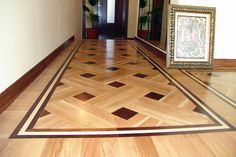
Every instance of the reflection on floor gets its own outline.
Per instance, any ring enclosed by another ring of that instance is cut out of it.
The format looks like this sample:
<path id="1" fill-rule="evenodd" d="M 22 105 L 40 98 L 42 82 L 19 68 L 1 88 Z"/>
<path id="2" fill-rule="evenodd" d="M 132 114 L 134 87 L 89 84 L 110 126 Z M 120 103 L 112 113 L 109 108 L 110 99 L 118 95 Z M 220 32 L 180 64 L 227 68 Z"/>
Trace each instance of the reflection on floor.
<path id="1" fill-rule="evenodd" d="M 60 70 L 65 73 L 59 72 L 52 80 L 53 84 L 46 88 L 47 92 L 37 101 L 45 103 L 35 103 L 33 110 L 18 128 L 16 137 L 23 136 L 46 137 L 51 136 L 96 136 L 100 135 L 105 136 L 151 134 L 163 134 L 208 131 L 231 129 L 231 127 L 212 111 L 206 108 L 204 102 L 197 101 L 194 95 L 185 90 L 181 90 L 182 86 L 171 77 L 167 77 L 168 73 L 163 71 L 161 67 L 152 63 L 150 59 L 135 47 L 131 42 L 119 40 L 109 40 L 105 41 L 84 41 L 72 54 L 65 62 Z M 52 96 L 49 95 L 52 91 Z"/>
<path id="2" fill-rule="evenodd" d="M 216 86 L 209 86 L 205 83 L 201 84 L 193 74 L 188 75 L 190 71 L 183 71 L 176 69 L 167 69 L 163 60 L 134 41 L 97 41 L 87 40 L 77 47 L 77 40 L 61 53 L 19 97 L 0 116 L 0 157 L 34 157 L 38 156 L 45 157 L 63 157 L 68 156 L 103 157 L 147 157 L 235 157 L 236 151 L 235 147 L 236 143 L 236 109 L 225 97 L 216 93 L 211 87 L 219 91 Z M 231 88 L 235 89 L 234 82 L 230 83 L 230 77 L 223 81 Z M 210 85 L 215 84 L 214 71 L 208 80 L 214 80 Z M 224 76 L 235 75 L 224 70 Z M 89 134 L 94 137 L 87 138 Z M 108 133 L 115 137 L 109 137 Z M 129 137 L 118 137 L 125 135 Z M 33 137 L 44 137 L 42 138 L 31 138 Z"/>
<path id="3" fill-rule="evenodd" d="M 236 70 L 207 70 L 209 71 L 203 70 L 205 71 L 199 70 L 191 70 L 187 71 L 182 71 L 190 77 L 216 94 L 223 99 L 227 101 L 233 106 L 236 107 L 236 83 L 235 85 L 236 79 Z"/>

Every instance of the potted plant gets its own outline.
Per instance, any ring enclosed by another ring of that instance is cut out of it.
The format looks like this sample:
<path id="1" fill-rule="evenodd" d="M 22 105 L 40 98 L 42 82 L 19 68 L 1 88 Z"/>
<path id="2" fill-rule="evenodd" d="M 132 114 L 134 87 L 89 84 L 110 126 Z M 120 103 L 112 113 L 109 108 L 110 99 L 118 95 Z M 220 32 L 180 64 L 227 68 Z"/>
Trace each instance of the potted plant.
<path id="1" fill-rule="evenodd" d="M 87 19 L 91 24 L 91 28 L 86 28 L 86 35 L 88 39 L 98 39 L 99 33 L 99 28 L 98 30 L 97 26 L 99 22 L 99 18 L 100 18 L 98 14 L 95 13 L 95 6 L 97 5 L 98 1 L 99 0 L 88 0 L 89 5 L 90 3 L 91 9 L 84 5 L 83 8 L 87 13 Z"/>
<path id="2" fill-rule="evenodd" d="M 148 36 L 149 30 L 143 30 L 143 27 L 146 26 L 147 22 L 148 24 L 149 19 L 148 15 L 142 15 L 144 16 L 140 16 L 139 19 L 139 25 L 138 36 L 143 39 L 147 40 L 148 38 Z"/>
<path id="3" fill-rule="evenodd" d="M 138 36 L 143 39 L 147 40 L 148 38 L 148 36 L 149 30 L 144 30 L 143 27 L 145 27 L 149 21 L 150 17 L 149 18 L 149 13 L 147 12 L 148 13 L 144 13 L 144 11 L 143 11 L 147 4 L 147 0 L 140 0 L 139 6 L 140 8 L 140 12 L 141 14 L 139 18 L 139 25 Z"/>

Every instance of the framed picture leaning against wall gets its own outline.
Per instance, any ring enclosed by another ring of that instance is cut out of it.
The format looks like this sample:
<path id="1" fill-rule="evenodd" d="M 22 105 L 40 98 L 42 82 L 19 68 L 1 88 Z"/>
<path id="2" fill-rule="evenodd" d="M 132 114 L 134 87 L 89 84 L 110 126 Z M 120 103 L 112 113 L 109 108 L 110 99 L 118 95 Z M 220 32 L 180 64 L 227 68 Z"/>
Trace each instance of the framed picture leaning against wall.
<path id="1" fill-rule="evenodd" d="M 213 65 L 214 37 L 215 25 L 215 16 L 216 8 L 212 7 L 203 7 L 176 5 L 170 5 L 168 15 L 168 28 L 167 51 L 167 67 L 172 68 L 211 68 Z"/>

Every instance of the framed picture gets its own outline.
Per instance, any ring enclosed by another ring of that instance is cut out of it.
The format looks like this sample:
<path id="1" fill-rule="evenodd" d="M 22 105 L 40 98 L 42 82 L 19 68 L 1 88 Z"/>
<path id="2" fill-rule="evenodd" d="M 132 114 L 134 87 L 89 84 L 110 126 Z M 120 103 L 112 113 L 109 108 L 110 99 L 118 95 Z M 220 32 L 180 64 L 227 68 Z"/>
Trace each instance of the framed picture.
<path id="1" fill-rule="evenodd" d="M 211 7 L 198 7 L 178 5 L 170 5 L 168 15 L 168 29 L 167 52 L 167 67 L 174 68 L 211 68 L 213 65 L 214 37 L 215 25 L 215 8 Z"/>

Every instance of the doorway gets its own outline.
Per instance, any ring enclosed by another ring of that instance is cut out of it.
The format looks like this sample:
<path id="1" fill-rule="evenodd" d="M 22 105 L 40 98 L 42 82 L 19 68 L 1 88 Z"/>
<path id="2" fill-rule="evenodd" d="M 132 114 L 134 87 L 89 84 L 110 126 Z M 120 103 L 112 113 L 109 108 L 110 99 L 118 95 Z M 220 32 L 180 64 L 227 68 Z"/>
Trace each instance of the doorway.
<path id="1" fill-rule="evenodd" d="M 98 4 L 97 5 L 96 10 L 99 16 L 100 16 L 99 25 L 98 25 L 100 33 L 99 34 L 99 39 L 125 39 L 127 36 L 128 7 L 128 0 L 98 0 Z M 84 15 L 83 26 L 83 30 L 85 30 L 86 26 L 86 18 Z M 83 37 L 86 38 L 86 34 L 84 33 L 83 32 Z M 84 4 L 85 4 L 85 0 L 84 0 Z"/>

